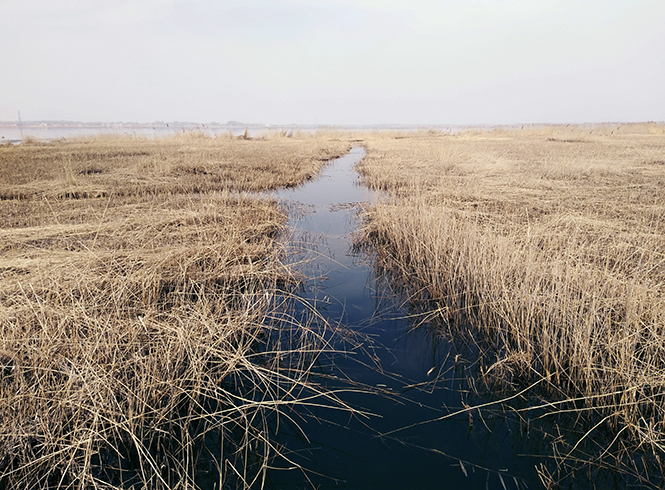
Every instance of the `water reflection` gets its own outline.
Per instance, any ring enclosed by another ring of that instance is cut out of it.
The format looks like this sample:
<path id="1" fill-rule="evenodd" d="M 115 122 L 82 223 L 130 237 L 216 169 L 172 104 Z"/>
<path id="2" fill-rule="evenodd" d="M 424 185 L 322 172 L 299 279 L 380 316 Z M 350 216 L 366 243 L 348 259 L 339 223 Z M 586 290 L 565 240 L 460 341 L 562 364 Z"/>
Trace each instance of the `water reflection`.
<path id="1" fill-rule="evenodd" d="M 634 458 L 628 449 L 617 460 L 608 449 L 617 442 L 614 431 L 599 428 L 597 415 L 568 411 L 564 404 L 553 410 L 538 398 L 538 385 L 508 388 L 500 375 L 494 380 L 480 373 L 478 346 L 483 343 L 469 331 L 467 340 L 448 333 L 444 317 L 435 315 L 436 307 L 425 299 L 412 298 L 400 304 L 398 287 L 388 271 L 380 270 L 374 257 L 353 249 L 351 234 L 359 227 L 359 203 L 377 198 L 360 185 L 353 166 L 364 156 L 363 148 L 354 148 L 349 154 L 330 164 L 319 178 L 299 188 L 281 191 L 275 195 L 291 211 L 291 260 L 308 279 L 289 312 L 302 321 L 308 318 L 322 327 L 335 350 L 319 356 L 311 378 L 335 393 L 348 410 L 330 409 L 329 404 L 314 402 L 285 410 L 275 428 L 277 444 L 284 457 L 276 461 L 265 482 L 271 488 L 354 488 L 377 489 L 427 488 L 462 488 L 517 489 L 542 487 L 542 483 L 557 482 L 571 488 L 623 488 L 628 485 L 659 487 L 659 483 L 640 479 L 650 461 Z"/>
<path id="2" fill-rule="evenodd" d="M 373 198 L 358 182 L 353 167 L 364 155 L 363 148 L 354 148 L 349 154 L 329 165 L 318 179 L 300 188 L 281 191 L 275 197 L 302 211 L 291 216 L 293 253 L 291 257 L 310 280 L 300 293 L 331 324 L 346 328 L 355 341 L 339 345 L 340 351 L 319 359 L 316 372 L 327 388 L 338 390 L 341 401 L 358 410 L 356 414 L 317 406 L 301 407 L 288 415 L 298 424 L 280 424 L 276 440 L 290 460 L 275 462 L 283 471 L 273 470 L 268 476 L 271 488 L 403 488 L 459 487 L 522 488 L 538 481 L 533 458 L 520 456 L 533 453 L 520 422 L 493 414 L 464 411 L 464 403 L 471 402 L 464 361 L 451 343 L 442 340 L 440 330 L 419 326 L 421 317 L 411 315 L 409 305 L 397 305 L 385 276 L 377 278 L 372 257 L 352 252 L 351 234 L 358 226 L 358 203 Z M 308 309 L 295 305 L 296 314 L 306 315 Z M 296 463 L 306 469 L 285 471 Z"/>

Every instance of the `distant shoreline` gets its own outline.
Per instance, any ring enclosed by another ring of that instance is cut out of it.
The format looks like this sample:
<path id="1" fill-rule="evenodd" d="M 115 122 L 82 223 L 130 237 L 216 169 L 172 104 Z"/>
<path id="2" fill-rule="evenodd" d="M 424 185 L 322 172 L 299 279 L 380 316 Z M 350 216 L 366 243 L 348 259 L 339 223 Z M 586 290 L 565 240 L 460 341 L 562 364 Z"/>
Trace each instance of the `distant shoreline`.
<path id="1" fill-rule="evenodd" d="M 33 121 L 0 121 L 0 128 L 39 128 L 43 129 L 56 128 L 79 129 L 164 129 L 207 130 L 239 129 L 243 128 L 269 130 L 291 129 L 316 130 L 334 129 L 339 130 L 386 130 L 471 129 L 491 129 L 495 128 L 508 129 L 575 126 L 584 127 L 605 127 L 613 125 L 623 125 L 627 126 L 647 123 L 659 125 L 665 125 L 665 121 L 615 122 L 557 123 L 527 123 L 505 124 L 401 124 L 397 123 L 375 124 L 280 124 L 246 123 L 235 121 L 229 121 L 225 123 L 213 122 L 202 123 L 198 122 L 165 121 L 143 122 L 88 122 L 57 120 L 37 120 Z"/>

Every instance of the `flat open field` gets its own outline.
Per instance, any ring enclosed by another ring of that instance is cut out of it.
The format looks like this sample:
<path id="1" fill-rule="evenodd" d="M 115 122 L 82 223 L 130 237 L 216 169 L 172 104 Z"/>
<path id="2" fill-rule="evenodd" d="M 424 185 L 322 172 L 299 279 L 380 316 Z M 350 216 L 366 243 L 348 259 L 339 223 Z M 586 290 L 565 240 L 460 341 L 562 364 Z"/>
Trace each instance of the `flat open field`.
<path id="1" fill-rule="evenodd" d="M 283 246 L 275 240 L 286 218 L 275 202 L 244 193 L 297 185 L 315 175 L 326 161 L 347 152 L 349 143 L 323 136 L 270 137 L 258 140 L 211 138 L 191 134 L 162 139 L 103 137 L 70 141 L 36 142 L 0 147 L 0 488 L 139 488 L 244 487 L 260 476 L 273 451 L 267 438 L 267 414 L 276 404 L 294 402 L 289 390 L 306 383 L 295 365 L 290 369 L 271 365 L 271 356 L 254 356 L 259 345 L 265 350 L 266 332 L 279 284 L 289 280 L 289 271 L 281 265 Z"/>
<path id="2" fill-rule="evenodd" d="M 572 409 L 599 424 L 581 438 L 593 438 L 602 428 L 617 436 L 597 453 L 615 454 L 638 447 L 662 458 L 665 445 L 665 126 L 646 124 L 621 126 L 532 128 L 520 130 L 463 131 L 452 135 L 433 131 L 410 134 L 373 133 L 366 138 L 368 155 L 358 167 L 369 187 L 386 191 L 386 200 L 368 211 L 364 238 L 378 251 L 379 267 L 389 271 L 406 296 L 417 302 L 423 299 L 451 338 L 473 347 L 480 354 L 475 365 L 478 388 L 514 392 L 535 384 L 531 392 L 551 404 L 552 411 Z"/>

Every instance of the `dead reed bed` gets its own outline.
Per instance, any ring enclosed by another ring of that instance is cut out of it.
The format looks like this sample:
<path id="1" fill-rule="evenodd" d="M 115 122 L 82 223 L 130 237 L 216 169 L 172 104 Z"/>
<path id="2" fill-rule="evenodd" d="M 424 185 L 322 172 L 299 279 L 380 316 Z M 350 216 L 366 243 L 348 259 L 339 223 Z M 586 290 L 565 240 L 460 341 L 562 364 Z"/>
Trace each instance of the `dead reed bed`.
<path id="1" fill-rule="evenodd" d="M 114 195 L 181 194 L 231 189 L 238 191 L 261 191 L 279 187 L 292 187 L 312 178 L 329 159 L 340 155 L 349 146 L 334 135 L 302 134 L 298 137 L 282 137 L 278 135 L 268 135 L 255 139 L 247 137 L 233 138 L 227 136 L 209 137 L 202 133 L 185 133 L 162 138 L 101 136 L 87 139 L 46 142 L 35 141 L 19 146 L 6 145 L 0 155 L 0 200 L 45 197 L 55 199 L 98 197 Z"/>
<path id="2" fill-rule="evenodd" d="M 375 247 L 381 266 L 390 271 L 414 300 L 426 300 L 451 338 L 464 339 L 480 352 L 476 383 L 492 390 L 518 390 L 537 382 L 537 396 L 551 413 L 569 411 L 593 421 L 578 443 L 605 430 L 611 434 L 597 454 L 640 451 L 659 462 L 665 451 L 665 126 L 657 124 L 540 127 L 465 131 L 449 135 L 434 131 L 406 134 L 372 134 L 366 140 L 368 155 L 358 167 L 370 188 L 385 190 L 387 199 L 368 210 L 363 239 Z"/>
<path id="3" fill-rule="evenodd" d="M 270 463 L 279 451 L 270 440 L 270 431 L 280 416 L 281 407 L 327 397 L 307 380 L 308 367 L 324 344 L 319 334 L 300 324 L 292 326 L 289 349 L 270 330 L 289 322 L 277 316 L 291 275 L 282 264 L 283 246 L 276 239 L 286 218 L 275 202 L 243 193 L 299 184 L 314 175 L 327 160 L 344 153 L 349 145 L 338 139 L 311 135 L 289 138 L 276 136 L 258 140 L 181 135 L 164 139 L 102 137 L 0 147 L 0 423 L 0 488 L 259 488 Z"/>

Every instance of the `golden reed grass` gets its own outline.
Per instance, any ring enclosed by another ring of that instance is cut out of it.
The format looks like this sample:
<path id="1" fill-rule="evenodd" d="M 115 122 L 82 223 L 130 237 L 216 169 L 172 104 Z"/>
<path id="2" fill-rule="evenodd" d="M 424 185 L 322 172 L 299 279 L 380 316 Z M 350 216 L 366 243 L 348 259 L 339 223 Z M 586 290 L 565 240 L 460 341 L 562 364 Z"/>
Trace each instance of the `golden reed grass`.
<path id="1" fill-rule="evenodd" d="M 270 441 L 270 427 L 280 406 L 296 403 L 305 389 L 320 395 L 306 380 L 308 354 L 321 346 L 316 334 L 299 324 L 295 352 L 280 352 L 270 333 L 289 271 L 281 265 L 283 246 L 275 240 L 286 219 L 274 201 L 241 193 L 296 185 L 315 175 L 327 159 L 346 153 L 348 142 L 308 134 L 291 138 L 271 136 L 259 140 L 207 137 L 189 134 L 162 139 L 104 137 L 0 147 L 0 488 L 248 488 L 265 477 L 265 470 L 277 451 Z"/>
<path id="2" fill-rule="evenodd" d="M 382 267 L 389 269 L 414 298 L 426 298 L 438 310 L 441 323 L 454 338 L 464 338 L 481 346 L 478 375 L 490 388 L 521 388 L 540 379 L 538 395 L 546 402 L 570 401 L 579 414 L 594 413 L 602 426 L 618 435 L 599 451 L 616 452 L 623 443 L 663 458 L 665 442 L 665 125 L 531 127 L 524 129 L 470 130 L 448 135 L 435 131 L 403 134 L 373 133 L 366 138 L 367 155 L 359 167 L 369 187 L 386 191 L 388 198 L 369 209 L 363 239 L 374 244 Z M 581 438 L 594 437 L 593 430 Z"/>

